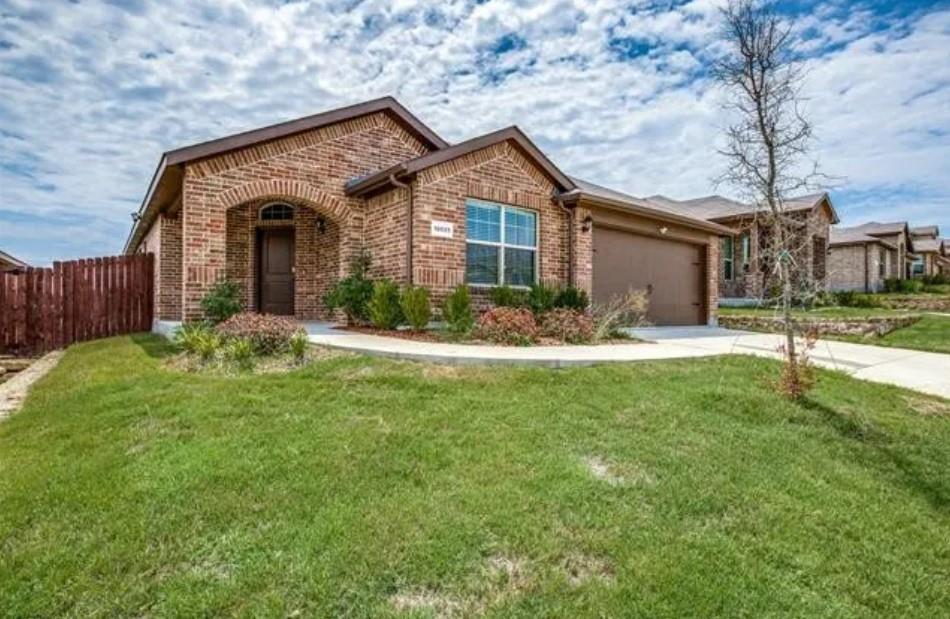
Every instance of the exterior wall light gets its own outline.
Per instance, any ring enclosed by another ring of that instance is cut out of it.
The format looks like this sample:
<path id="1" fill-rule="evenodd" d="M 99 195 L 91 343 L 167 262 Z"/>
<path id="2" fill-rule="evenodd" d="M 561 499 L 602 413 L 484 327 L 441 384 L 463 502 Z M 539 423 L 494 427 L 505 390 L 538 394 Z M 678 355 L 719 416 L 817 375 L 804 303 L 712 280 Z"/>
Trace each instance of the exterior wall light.
<path id="1" fill-rule="evenodd" d="M 317 217 L 315 221 L 315 226 L 316 232 L 322 234 L 326 229 L 326 220 L 321 217 Z"/>
<path id="2" fill-rule="evenodd" d="M 582 221 L 582 225 L 581 230 L 584 232 L 588 232 L 591 230 L 593 221 L 592 217 L 588 214 Z"/>

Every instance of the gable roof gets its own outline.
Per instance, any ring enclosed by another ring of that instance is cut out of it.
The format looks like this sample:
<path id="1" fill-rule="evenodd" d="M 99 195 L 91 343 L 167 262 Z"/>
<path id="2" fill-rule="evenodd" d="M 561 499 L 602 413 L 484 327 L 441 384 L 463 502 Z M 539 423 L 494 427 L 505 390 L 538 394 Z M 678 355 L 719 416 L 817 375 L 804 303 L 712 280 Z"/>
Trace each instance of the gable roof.
<path id="1" fill-rule="evenodd" d="M 915 238 L 913 244 L 914 253 L 930 253 L 934 252 L 938 253 L 942 252 L 942 239 Z"/>
<path id="2" fill-rule="evenodd" d="M 877 237 L 869 235 L 856 228 L 852 227 L 850 228 L 831 228 L 829 239 L 829 246 L 833 247 L 838 246 L 876 244 L 892 249 L 898 249 L 893 244 Z"/>
<path id="3" fill-rule="evenodd" d="M 911 235 L 915 237 L 930 237 L 935 238 L 939 236 L 939 228 L 935 225 L 930 225 L 928 226 L 923 226 L 911 228 L 910 231 Z"/>
<path id="4" fill-rule="evenodd" d="M 423 143 L 436 150 L 447 148 L 449 144 L 419 120 L 395 99 L 389 96 L 339 108 L 305 117 L 168 151 L 163 154 L 137 213 L 133 216 L 134 222 L 125 246 L 126 253 L 136 246 L 154 220 L 157 208 L 164 205 L 181 185 L 183 164 L 301 133 L 329 125 L 380 112 L 387 114 Z"/>
<path id="5" fill-rule="evenodd" d="M 712 195 L 686 200 L 677 200 L 661 195 L 652 195 L 645 200 L 682 213 L 689 213 L 693 216 L 716 222 L 723 223 L 733 219 L 753 216 L 759 210 L 752 205 L 734 200 L 720 195 Z M 796 211 L 809 210 L 816 207 L 823 201 L 827 201 L 832 217 L 832 223 L 837 223 L 839 219 L 827 193 L 823 192 L 793 197 L 785 200 L 784 206 L 787 211 Z"/>
<path id="6" fill-rule="evenodd" d="M 345 189 L 348 195 L 360 196 L 394 186 L 392 179 L 412 176 L 425 169 L 463 156 L 490 146 L 506 141 L 511 141 L 519 151 L 546 173 L 560 190 L 567 191 L 574 187 L 573 182 L 550 161 L 517 126 L 511 126 L 506 128 L 467 140 L 458 144 L 411 159 L 348 182 Z"/>
<path id="7" fill-rule="evenodd" d="M 0 251 L 0 263 L 6 264 L 11 266 L 15 268 L 25 268 L 29 266 L 28 264 L 1 250 Z"/>
<path id="8" fill-rule="evenodd" d="M 559 196 L 565 201 L 585 199 L 598 204 L 616 207 L 633 213 L 702 229 L 721 235 L 733 235 L 733 230 L 722 225 L 696 217 L 692 214 L 681 212 L 675 207 L 639 198 L 574 177 L 570 177 L 577 187 L 571 191 Z"/>
<path id="9" fill-rule="evenodd" d="M 863 231 L 867 234 L 874 236 L 880 235 L 883 236 L 905 233 L 909 235 L 909 228 L 906 221 L 900 222 L 892 222 L 886 223 L 874 222 L 870 222 L 853 227 L 854 229 Z"/>

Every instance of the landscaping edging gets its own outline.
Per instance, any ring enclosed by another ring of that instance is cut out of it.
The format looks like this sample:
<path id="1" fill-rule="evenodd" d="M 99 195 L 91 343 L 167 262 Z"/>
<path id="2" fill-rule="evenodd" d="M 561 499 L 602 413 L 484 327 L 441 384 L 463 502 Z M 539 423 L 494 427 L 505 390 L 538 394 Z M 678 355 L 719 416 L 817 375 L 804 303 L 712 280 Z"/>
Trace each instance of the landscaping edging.
<path id="1" fill-rule="evenodd" d="M 889 309 L 898 309 L 920 311 L 929 311 L 950 312 L 950 296 L 934 296 L 912 295 L 903 296 L 887 295 L 882 298 L 882 306 Z"/>
<path id="2" fill-rule="evenodd" d="M 0 421 L 19 410 L 31 387 L 35 382 L 44 376 L 57 365 L 64 353 L 61 349 L 46 354 L 18 373 L 11 379 L 0 385 Z"/>
<path id="3" fill-rule="evenodd" d="M 913 325 L 920 320 L 920 316 L 899 316 L 895 317 L 847 318 L 830 319 L 820 318 L 794 319 L 797 332 L 813 332 L 819 335 L 835 335 L 882 336 L 895 330 Z M 719 318 L 720 326 L 734 329 L 773 332 L 782 331 L 782 318 L 775 316 L 746 316 L 724 315 Z"/>

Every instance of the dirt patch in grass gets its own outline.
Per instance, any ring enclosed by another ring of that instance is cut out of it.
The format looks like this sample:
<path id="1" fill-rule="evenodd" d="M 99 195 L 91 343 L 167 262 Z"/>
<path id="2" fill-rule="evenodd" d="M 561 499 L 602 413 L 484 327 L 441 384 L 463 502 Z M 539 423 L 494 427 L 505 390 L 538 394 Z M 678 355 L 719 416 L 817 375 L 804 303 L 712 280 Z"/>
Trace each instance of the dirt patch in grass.
<path id="1" fill-rule="evenodd" d="M 568 584 L 573 587 L 579 587 L 593 581 L 597 581 L 607 584 L 613 583 L 615 578 L 613 566 L 607 561 L 593 556 L 579 553 L 574 553 L 565 557 L 560 564 Z"/>
<path id="2" fill-rule="evenodd" d="M 908 395 L 902 396 L 906 404 L 915 412 L 923 416 L 931 416 L 950 417 L 950 404 L 936 399 L 932 399 L 918 396 Z"/>
<path id="3" fill-rule="evenodd" d="M 615 486 L 652 485 L 656 483 L 655 477 L 645 469 L 634 463 L 619 463 L 606 460 L 598 456 L 588 456 L 582 459 L 588 471 L 593 477 L 610 485 Z"/>
<path id="4" fill-rule="evenodd" d="M 239 368 L 236 364 L 216 359 L 208 362 L 203 361 L 195 355 L 180 353 L 166 359 L 163 364 L 165 368 L 175 371 L 189 373 L 197 373 L 227 376 L 237 376 L 251 374 L 276 374 L 285 373 L 300 369 L 309 364 L 347 356 L 355 356 L 355 353 L 327 347 L 310 345 L 302 361 L 296 359 L 290 354 L 269 355 L 256 357 L 252 367 L 248 369 Z"/>
<path id="5" fill-rule="evenodd" d="M 463 616 L 478 616 L 528 591 L 534 584 L 527 560 L 520 557 L 501 554 L 489 556 L 460 587 L 460 593 L 454 594 L 426 588 L 416 589 L 398 593 L 389 597 L 389 603 L 397 610 L 407 612 L 425 610 L 442 619 Z"/>

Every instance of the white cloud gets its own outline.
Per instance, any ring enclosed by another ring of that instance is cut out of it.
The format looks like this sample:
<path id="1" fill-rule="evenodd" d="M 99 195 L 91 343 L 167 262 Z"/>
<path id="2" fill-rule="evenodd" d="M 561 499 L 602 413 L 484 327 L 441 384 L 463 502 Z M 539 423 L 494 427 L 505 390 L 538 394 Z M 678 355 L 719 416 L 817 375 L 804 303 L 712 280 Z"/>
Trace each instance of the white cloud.
<path id="1" fill-rule="evenodd" d="M 38 5 L 28 0 L 0 0 L 0 245 L 35 260 L 116 252 L 121 248 L 130 213 L 138 206 L 162 150 L 387 94 L 395 95 L 435 130 L 454 141 L 514 123 L 526 130 L 567 172 L 637 194 L 664 193 L 681 198 L 709 192 L 720 164 L 715 148 L 723 121 L 719 93 L 702 80 L 704 65 L 715 46 L 717 0 L 698 0 L 676 7 L 618 0 L 523 2 L 391 2 L 383 0 L 272 3 L 248 0 L 140 2 L 125 0 Z M 799 18 L 796 26 L 809 35 L 800 48 L 812 56 L 808 86 L 809 106 L 820 140 L 817 153 L 828 172 L 848 178 L 837 206 L 850 223 L 872 212 L 876 199 L 905 200 L 900 209 L 880 209 L 880 215 L 941 224 L 950 233 L 950 175 L 948 171 L 950 10 L 891 20 L 883 30 L 881 15 L 827 5 Z M 623 59 L 611 33 L 642 54 Z M 506 53 L 491 52 L 505 34 L 514 37 Z M 77 233 L 76 216 L 89 213 L 99 215 Z"/>

